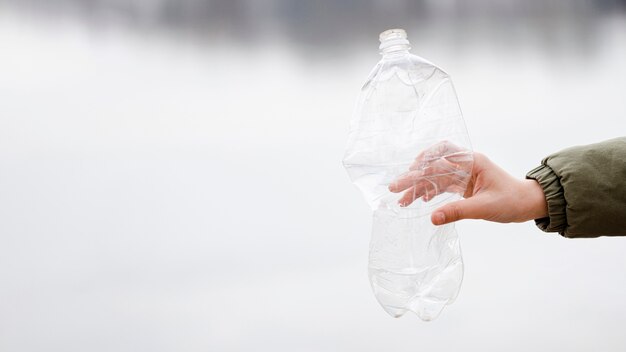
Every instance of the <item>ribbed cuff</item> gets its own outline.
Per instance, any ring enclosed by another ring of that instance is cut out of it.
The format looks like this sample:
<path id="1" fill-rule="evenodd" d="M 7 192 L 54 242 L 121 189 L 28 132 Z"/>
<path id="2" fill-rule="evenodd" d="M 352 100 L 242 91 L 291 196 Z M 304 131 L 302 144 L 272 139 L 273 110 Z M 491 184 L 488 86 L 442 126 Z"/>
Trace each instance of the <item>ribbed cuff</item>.
<path id="1" fill-rule="evenodd" d="M 542 188 L 547 202 L 549 216 L 541 219 L 535 219 L 535 223 L 542 231 L 549 232 L 558 232 L 563 234 L 567 227 L 566 204 L 562 187 L 559 178 L 549 166 L 545 165 L 540 165 L 527 173 L 526 178 L 536 180 Z"/>

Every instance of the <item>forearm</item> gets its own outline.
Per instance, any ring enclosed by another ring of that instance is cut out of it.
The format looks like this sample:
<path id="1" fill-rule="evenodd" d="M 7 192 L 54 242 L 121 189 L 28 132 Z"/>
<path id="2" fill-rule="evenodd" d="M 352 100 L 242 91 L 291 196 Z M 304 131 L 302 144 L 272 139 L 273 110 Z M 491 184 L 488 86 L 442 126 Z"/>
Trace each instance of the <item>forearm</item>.
<path id="1" fill-rule="evenodd" d="M 542 165 L 528 173 L 527 178 L 536 180 L 544 192 L 549 216 L 535 219 L 537 224 L 542 230 L 549 232 L 557 232 L 566 237 L 626 236 L 626 137 L 595 144 L 570 148 L 549 156 L 542 161 Z"/>

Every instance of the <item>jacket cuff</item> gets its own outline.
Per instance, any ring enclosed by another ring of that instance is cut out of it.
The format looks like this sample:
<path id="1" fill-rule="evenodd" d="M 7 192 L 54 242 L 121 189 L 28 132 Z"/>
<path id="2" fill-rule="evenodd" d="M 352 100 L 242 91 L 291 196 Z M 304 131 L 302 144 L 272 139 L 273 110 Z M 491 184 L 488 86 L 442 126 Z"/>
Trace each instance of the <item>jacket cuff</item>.
<path id="1" fill-rule="evenodd" d="M 564 233 L 567 227 L 566 204 L 562 186 L 559 178 L 549 166 L 545 165 L 540 165 L 527 173 L 526 178 L 536 180 L 542 188 L 545 196 L 548 208 L 548 217 L 535 220 L 536 225 L 542 230 L 546 232 L 555 232 Z"/>

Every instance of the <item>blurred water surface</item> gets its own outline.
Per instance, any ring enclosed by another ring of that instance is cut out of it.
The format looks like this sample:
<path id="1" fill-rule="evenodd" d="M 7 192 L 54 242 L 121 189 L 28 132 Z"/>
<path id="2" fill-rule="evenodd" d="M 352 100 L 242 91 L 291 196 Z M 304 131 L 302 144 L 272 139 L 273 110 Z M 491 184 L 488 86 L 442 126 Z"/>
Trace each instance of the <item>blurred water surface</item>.
<path id="1" fill-rule="evenodd" d="M 623 327 L 626 322 L 626 241 L 619 239 L 568 240 L 539 232 L 532 224 L 459 223 L 467 274 L 459 297 L 434 323 L 424 323 L 412 316 L 391 320 L 377 304 L 370 290 L 366 271 L 371 212 L 340 166 L 349 120 L 360 85 L 378 59 L 376 34 L 386 27 L 407 27 L 414 52 L 444 67 L 453 77 L 474 146 L 520 178 L 547 154 L 571 145 L 590 143 L 626 134 L 626 23 L 621 2 L 599 2 L 594 5 L 548 8 L 509 2 L 509 10 L 482 2 L 475 9 L 426 3 L 419 12 L 405 3 L 345 8 L 356 17 L 346 22 L 313 5 L 266 2 L 256 8 L 253 2 L 215 2 L 225 8 L 194 20 L 199 7 L 180 5 L 178 17 L 148 16 L 146 9 L 163 9 L 157 2 L 143 2 L 136 12 L 114 10 L 124 2 L 54 2 L 46 9 L 38 1 L 0 2 L 0 318 L 0 351 L 232 351 L 461 350 L 554 351 L 622 350 L 626 345 Z M 259 20 L 247 20 L 258 10 Z"/>

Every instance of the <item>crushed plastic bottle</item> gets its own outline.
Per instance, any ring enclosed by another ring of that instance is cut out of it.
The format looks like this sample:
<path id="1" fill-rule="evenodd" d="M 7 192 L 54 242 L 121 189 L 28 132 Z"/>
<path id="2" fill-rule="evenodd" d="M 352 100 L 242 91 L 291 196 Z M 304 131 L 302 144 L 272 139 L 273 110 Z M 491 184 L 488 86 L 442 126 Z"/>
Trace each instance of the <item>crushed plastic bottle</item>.
<path id="1" fill-rule="evenodd" d="M 374 211 L 369 260 L 369 278 L 375 296 L 386 312 L 395 317 L 400 317 L 407 311 L 412 311 L 425 321 L 435 319 L 447 304 L 451 304 L 457 297 L 463 277 L 463 264 L 458 236 L 453 223 L 437 227 L 431 223 L 430 216 L 435 209 L 449 202 L 461 199 L 470 180 L 473 161 L 470 141 L 452 82 L 448 74 L 433 64 L 408 52 L 410 48 L 406 33 L 403 29 L 391 29 L 380 34 L 382 60 L 376 65 L 362 88 L 355 113 L 352 120 L 348 144 L 343 163 L 353 183 L 359 188 Z"/>

